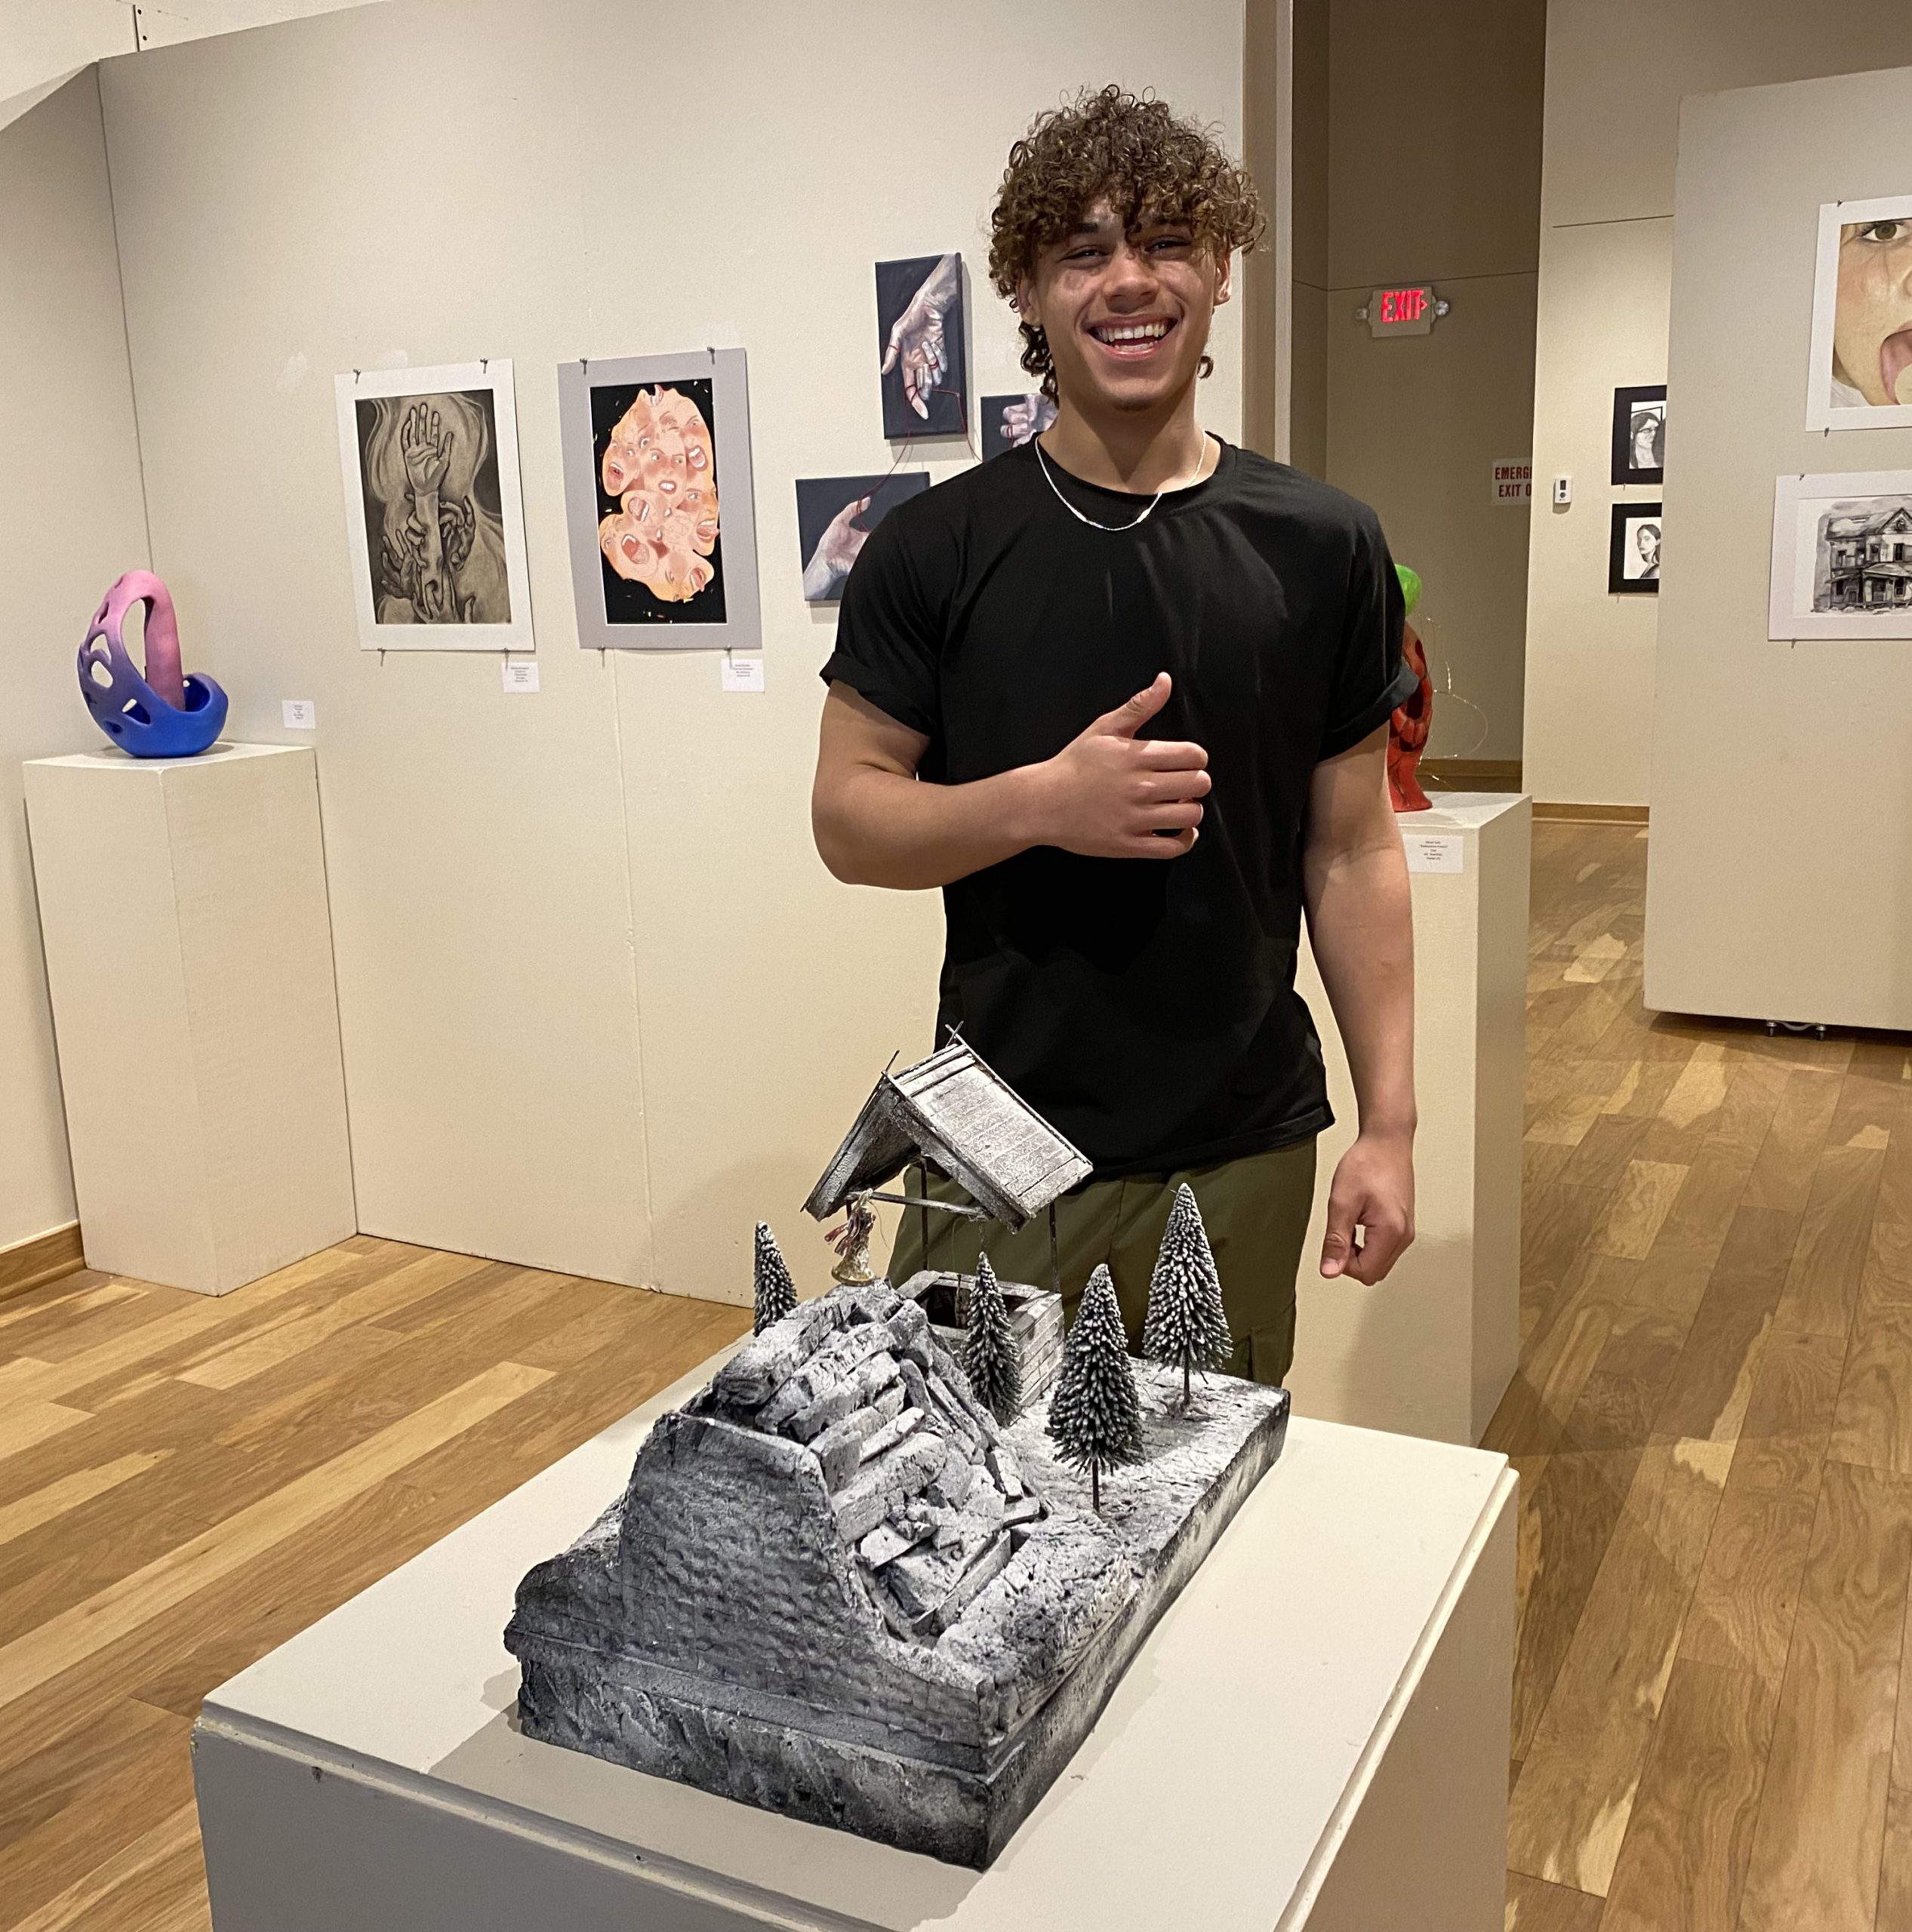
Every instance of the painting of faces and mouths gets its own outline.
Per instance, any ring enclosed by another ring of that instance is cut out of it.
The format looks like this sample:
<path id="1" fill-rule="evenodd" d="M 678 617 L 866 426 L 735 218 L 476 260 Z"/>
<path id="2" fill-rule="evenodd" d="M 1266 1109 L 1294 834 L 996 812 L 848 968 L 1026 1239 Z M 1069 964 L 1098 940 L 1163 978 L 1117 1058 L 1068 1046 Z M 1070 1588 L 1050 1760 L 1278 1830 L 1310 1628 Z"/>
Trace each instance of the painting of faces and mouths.
<path id="1" fill-rule="evenodd" d="M 1820 210 L 1806 426 L 1819 430 L 1912 426 L 1912 194 L 1824 205 Z"/>
<path id="2" fill-rule="evenodd" d="M 569 541 L 580 641 L 586 648 L 756 648 L 760 642 L 744 351 L 728 349 L 561 365 L 559 371 L 560 424 Z"/>
<path id="3" fill-rule="evenodd" d="M 341 373 L 334 383 L 342 462 L 346 478 L 348 546 L 362 648 L 529 651 L 533 647 L 523 534 L 511 362 L 494 359 L 463 366 Z"/>

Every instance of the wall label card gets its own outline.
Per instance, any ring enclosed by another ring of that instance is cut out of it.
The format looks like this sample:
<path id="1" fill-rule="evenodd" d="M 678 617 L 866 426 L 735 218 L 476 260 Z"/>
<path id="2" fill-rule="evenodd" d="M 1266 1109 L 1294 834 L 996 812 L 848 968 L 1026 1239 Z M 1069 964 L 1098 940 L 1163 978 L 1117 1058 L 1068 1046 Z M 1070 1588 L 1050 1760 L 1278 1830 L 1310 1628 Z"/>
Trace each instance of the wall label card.
<path id="1" fill-rule="evenodd" d="M 539 665 L 533 660 L 513 660 L 507 658 L 502 663 L 502 686 L 506 693 L 537 693 L 540 688 Z"/>
<path id="2" fill-rule="evenodd" d="M 316 731 L 316 703 L 309 700 L 282 700 L 282 705 L 283 728 L 287 729 L 309 731 Z"/>
<path id="3" fill-rule="evenodd" d="M 727 693 L 763 693 L 765 689 L 765 665 L 762 657 L 734 657 L 727 654 L 722 662 L 721 676 L 722 689 Z"/>
<path id="4" fill-rule="evenodd" d="M 1464 871 L 1464 838 L 1459 833 L 1424 833 L 1404 830 L 1402 835 L 1409 873 L 1421 872 L 1459 874 Z"/>

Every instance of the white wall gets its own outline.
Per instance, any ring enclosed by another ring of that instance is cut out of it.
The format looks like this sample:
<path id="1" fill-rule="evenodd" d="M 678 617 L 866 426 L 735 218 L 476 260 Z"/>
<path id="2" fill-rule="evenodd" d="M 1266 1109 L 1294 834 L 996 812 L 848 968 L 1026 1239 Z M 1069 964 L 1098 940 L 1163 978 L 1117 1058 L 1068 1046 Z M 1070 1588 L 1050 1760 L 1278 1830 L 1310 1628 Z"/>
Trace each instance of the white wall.
<path id="1" fill-rule="evenodd" d="M 140 471 L 98 91 L 89 70 L 0 132 L 0 422 L 5 424 L 8 457 L 0 465 L 0 528 L 5 531 L 4 695 L 0 702 L 0 1249 L 71 1222 L 75 1212 L 21 793 L 21 760 L 103 744 L 75 688 L 75 657 L 93 610 L 116 575 L 147 563 Z M 137 1026 L 140 988 L 122 989 L 126 1025 Z"/>
<path id="2" fill-rule="evenodd" d="M 1784 474 L 1912 469 L 1912 429 L 1820 432 L 1804 423 L 1819 206 L 1906 189 L 1912 66 L 1689 99 L 1683 115 L 1676 204 L 1670 389 L 1682 409 L 1679 465 L 1667 478 L 1665 578 L 1653 731 L 1653 823 L 1646 931 L 1646 998 L 1654 1008 L 1902 1029 L 1912 1026 L 1912 663 L 1907 644 L 1876 639 L 1769 642 L 1767 611 L 1775 478 Z"/>
<path id="3" fill-rule="evenodd" d="M 1853 0 L 1835 10 L 1789 0 L 1549 0 L 1534 434 L 1536 495 L 1554 473 L 1574 475 L 1575 503 L 1563 513 L 1535 504 L 1528 573 L 1525 783 L 1538 799 L 1586 803 L 1647 803 L 1657 601 L 1606 592 L 1609 505 L 1620 494 L 1651 499 L 1652 491 L 1616 491 L 1608 484 L 1612 390 L 1664 380 L 1675 164 L 1683 96 L 1895 64 L 1905 57 L 1904 0 Z M 1669 395 L 1668 485 L 1682 460 L 1679 396 Z M 1678 532 L 1668 526 L 1667 582 L 1680 567 Z"/>
<path id="4" fill-rule="evenodd" d="M 232 694 L 234 736 L 282 742 L 281 698 L 314 699 L 360 1218 L 368 1231 L 702 1294 L 747 1299 L 751 1223 L 771 1219 L 802 1280 L 819 1281 L 828 1257 L 798 1204 L 891 1051 L 927 1049 L 941 934 L 938 901 L 838 887 L 811 849 L 807 793 L 833 614 L 801 603 L 792 479 L 888 467 L 878 409 L 872 261 L 961 246 L 971 266 L 978 389 L 1019 387 L 1012 324 L 982 280 L 987 210 L 1008 145 L 1034 111 L 1085 82 L 1146 85 L 1241 138 L 1242 0 L 1193 0 L 1169 35 L 1143 0 L 1061 9 L 976 0 L 923 29 L 874 0 L 777 9 L 719 0 L 684 16 L 622 0 L 547 5 L 409 4 L 409 0 L 108 63 L 102 69 L 154 543 L 202 663 Z M 556 363 L 696 346 L 731 332 L 748 348 L 768 691 L 725 696 L 710 654 L 581 654 L 576 646 L 558 466 Z M 505 697 L 495 657 L 359 651 L 346 563 L 331 382 L 337 369 L 514 358 L 540 694 Z M 1224 435 L 1240 433 L 1238 315 L 1224 310 L 1204 414 Z M 939 475 L 968 459 L 933 453 Z"/>

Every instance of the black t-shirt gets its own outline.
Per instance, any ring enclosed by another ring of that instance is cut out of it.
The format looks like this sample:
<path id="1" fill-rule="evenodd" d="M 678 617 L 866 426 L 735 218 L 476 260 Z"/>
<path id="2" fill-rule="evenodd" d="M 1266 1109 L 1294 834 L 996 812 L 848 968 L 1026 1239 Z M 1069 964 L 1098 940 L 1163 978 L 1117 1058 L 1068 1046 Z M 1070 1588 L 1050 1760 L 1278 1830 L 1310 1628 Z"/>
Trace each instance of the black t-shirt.
<path id="1" fill-rule="evenodd" d="M 1174 695 L 1141 735 L 1202 744 L 1213 783 L 1199 839 L 1187 854 L 1168 861 L 1098 859 L 1039 847 L 947 885 L 940 1017 L 1094 1161 L 1098 1175 L 1166 1172 L 1301 1140 L 1331 1123 L 1319 1038 L 1294 983 L 1302 908 L 1302 823 L 1313 768 L 1383 724 L 1415 681 L 1402 660 L 1402 597 L 1376 518 L 1358 502 L 1288 467 L 1226 445 L 1209 479 L 1165 496 L 1145 523 L 1128 531 L 1088 527 L 1057 496 L 1104 525 L 1131 522 L 1148 499 L 1096 487 L 1049 466 L 1055 488 L 1026 445 L 899 504 L 870 537 L 845 587 L 836 651 L 822 670 L 928 740 L 919 777 L 957 784 L 1047 758 L 1165 669 Z"/>

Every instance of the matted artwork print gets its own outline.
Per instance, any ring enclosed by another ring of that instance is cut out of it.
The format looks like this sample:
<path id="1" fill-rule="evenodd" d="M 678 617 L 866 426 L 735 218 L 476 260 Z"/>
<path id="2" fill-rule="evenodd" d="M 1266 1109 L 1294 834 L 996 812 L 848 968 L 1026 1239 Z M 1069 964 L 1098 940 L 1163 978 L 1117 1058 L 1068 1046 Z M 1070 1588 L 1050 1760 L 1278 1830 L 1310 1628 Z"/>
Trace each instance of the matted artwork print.
<path id="1" fill-rule="evenodd" d="M 1666 385 L 1659 384 L 1616 388 L 1613 396 L 1611 481 L 1616 485 L 1640 485 L 1659 486 L 1664 482 Z"/>
<path id="2" fill-rule="evenodd" d="M 528 652 L 534 649 L 525 550 L 512 362 L 493 358 L 460 366 L 347 372 L 335 379 L 348 546 L 362 648 Z"/>
<path id="3" fill-rule="evenodd" d="M 744 350 L 707 349 L 681 355 L 580 361 L 559 366 L 559 400 L 568 530 L 579 641 L 586 648 L 759 648 L 761 641 Z"/>
<path id="4" fill-rule="evenodd" d="M 1056 421 L 1058 404 L 1039 392 L 983 396 L 981 405 L 981 455 L 984 460 L 1030 441 Z"/>
<path id="5" fill-rule="evenodd" d="M 1658 594 L 1660 586 L 1662 516 L 1661 503 L 1622 502 L 1612 506 L 1608 591 L 1618 594 Z"/>
<path id="6" fill-rule="evenodd" d="M 1912 194 L 1823 204 L 1819 212 L 1806 414 L 1808 429 L 1864 429 L 1912 426 Z"/>
<path id="7" fill-rule="evenodd" d="M 962 257 L 953 253 L 876 263 L 878 340 L 884 435 L 892 439 L 934 435 L 966 435 L 967 424 L 965 296 Z"/>
<path id="8" fill-rule="evenodd" d="M 1770 583 L 1769 637 L 1773 639 L 1912 639 L 1912 470 L 1781 476 L 1776 482 Z"/>
<path id="9" fill-rule="evenodd" d="M 796 485 L 804 599 L 810 603 L 838 600 L 853 565 L 870 535 L 897 503 L 931 487 L 928 474 L 918 471 L 869 475 L 796 480 Z"/>

